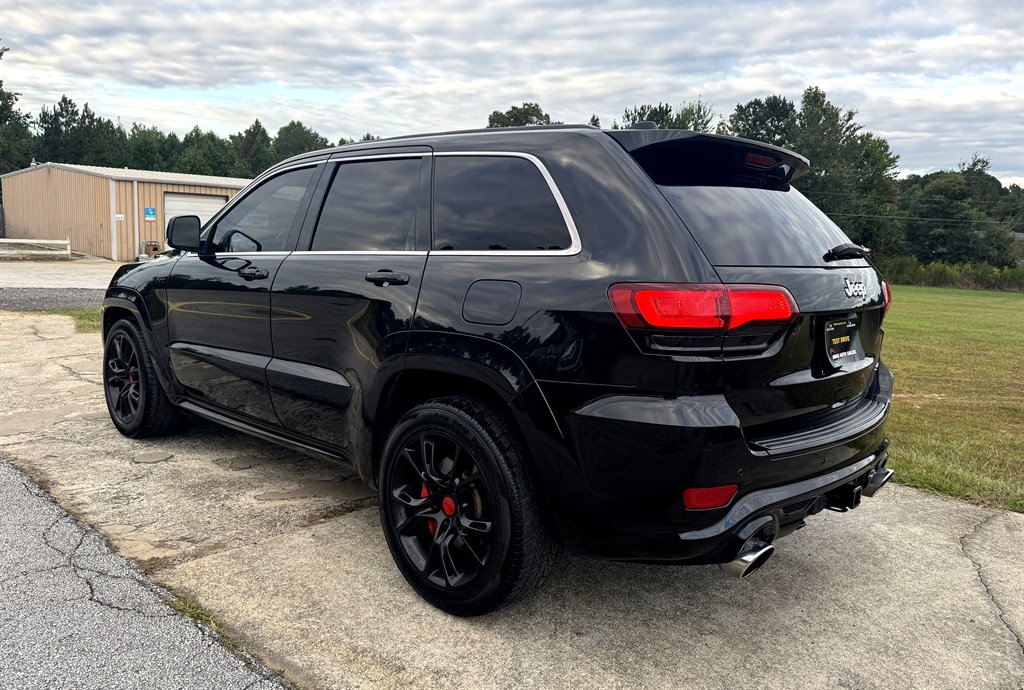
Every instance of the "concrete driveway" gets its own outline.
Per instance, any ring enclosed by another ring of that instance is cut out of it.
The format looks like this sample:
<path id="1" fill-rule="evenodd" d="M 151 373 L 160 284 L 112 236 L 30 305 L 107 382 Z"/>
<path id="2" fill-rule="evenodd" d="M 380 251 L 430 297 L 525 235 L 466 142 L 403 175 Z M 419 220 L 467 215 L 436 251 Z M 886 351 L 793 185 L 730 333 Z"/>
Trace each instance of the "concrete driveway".
<path id="1" fill-rule="evenodd" d="M 66 288 L 105 289 L 114 273 L 123 264 L 105 259 L 94 257 L 63 261 L 32 261 L 24 260 L 0 262 L 0 288 Z"/>
<path id="2" fill-rule="evenodd" d="M 374 498 L 341 470 L 226 430 L 195 422 L 179 437 L 138 443 L 119 436 L 108 421 L 102 401 L 98 335 L 73 335 L 70 318 L 0 315 L 0 448 L 9 460 L 50 490 L 66 508 L 108 535 L 115 547 L 160 581 L 194 596 L 229 628 L 243 645 L 305 688 L 469 687 L 836 688 L 1024 688 L 1024 516 L 939 498 L 896 485 L 850 514 L 820 514 L 803 530 L 780 542 L 778 555 L 753 578 L 742 582 L 726 578 L 714 567 L 677 568 L 590 562 L 565 557 L 542 589 L 520 605 L 479 619 L 461 620 L 434 610 L 415 596 L 393 566 L 381 534 Z"/>
<path id="3" fill-rule="evenodd" d="M 0 261 L 0 310 L 19 311 L 40 311 L 57 308 L 78 309 L 99 307 L 111 278 L 115 272 L 122 264 L 104 259 L 88 257 L 83 259 L 64 261 L 32 261 L 22 260 Z"/>

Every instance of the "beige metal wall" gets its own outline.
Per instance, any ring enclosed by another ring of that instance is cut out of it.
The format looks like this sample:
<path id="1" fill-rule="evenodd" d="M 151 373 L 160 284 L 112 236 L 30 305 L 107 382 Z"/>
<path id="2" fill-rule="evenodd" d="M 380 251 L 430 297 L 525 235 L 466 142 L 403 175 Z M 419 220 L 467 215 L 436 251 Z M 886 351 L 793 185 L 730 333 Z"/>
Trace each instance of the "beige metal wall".
<path id="1" fill-rule="evenodd" d="M 132 191 L 132 182 L 115 181 L 115 200 L 114 221 L 117 232 L 117 255 L 114 259 L 120 261 L 130 261 L 141 252 L 134 247 L 132 218 L 133 220 Z M 123 220 L 118 220 L 118 215 L 123 216 Z"/>
<path id="2" fill-rule="evenodd" d="M 117 181 L 66 169 L 42 166 L 33 170 L 2 179 L 2 189 L 8 237 L 31 239 L 70 239 L 72 250 L 119 261 L 129 261 L 142 252 L 143 243 L 148 240 L 157 241 L 163 249 L 166 218 L 164 212 L 164 193 L 212 195 L 230 199 L 239 189 L 149 182 Z M 156 222 L 146 222 L 143 212 L 146 207 L 156 208 Z M 111 232 L 111 223 L 115 226 L 115 236 Z"/>
<path id="3" fill-rule="evenodd" d="M 144 241 L 157 241 L 163 250 L 165 232 L 167 219 L 164 212 L 164 193 L 174 193 L 210 195 L 231 199 L 239 189 L 188 185 L 122 181 L 117 181 L 116 200 L 116 213 L 124 215 L 125 221 L 116 221 L 118 238 L 118 252 L 119 260 L 126 261 L 131 259 L 141 252 Z M 156 209 L 156 222 L 146 222 L 144 218 L 144 209 L 148 207 Z M 137 220 L 139 231 L 139 244 L 135 244 L 135 228 L 133 218 Z M 133 184 L 137 185 L 137 206 L 133 206 Z"/>
<path id="4" fill-rule="evenodd" d="M 201 194 L 219 196 L 229 200 L 240 190 L 231 188 L 207 187 L 183 185 L 139 183 L 139 211 L 140 217 L 141 239 L 159 241 L 162 249 L 168 219 L 164 212 L 164 193 Z M 142 216 L 145 207 L 156 207 L 157 217 L 156 222 L 145 223 Z"/>
<path id="5" fill-rule="evenodd" d="M 42 166 L 28 172 L 4 178 L 2 186 L 8 237 L 32 239 L 70 239 L 72 250 L 111 259 L 111 247 L 110 180 L 69 170 Z"/>

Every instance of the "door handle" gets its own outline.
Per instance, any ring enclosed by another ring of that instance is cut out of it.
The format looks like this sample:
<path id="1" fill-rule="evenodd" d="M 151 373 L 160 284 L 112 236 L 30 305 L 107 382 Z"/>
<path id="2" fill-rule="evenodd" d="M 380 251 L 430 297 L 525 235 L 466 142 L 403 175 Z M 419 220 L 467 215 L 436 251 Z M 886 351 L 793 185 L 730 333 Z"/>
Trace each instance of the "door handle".
<path id="1" fill-rule="evenodd" d="M 255 280 L 268 278 L 269 274 L 267 270 L 256 267 L 248 267 L 237 270 L 237 274 L 246 280 Z"/>
<path id="2" fill-rule="evenodd" d="M 393 271 L 383 269 L 377 272 L 369 273 L 365 274 L 365 280 L 379 286 L 386 287 L 390 285 L 404 285 L 409 283 L 410 279 L 410 275 L 406 273 L 393 272 Z"/>

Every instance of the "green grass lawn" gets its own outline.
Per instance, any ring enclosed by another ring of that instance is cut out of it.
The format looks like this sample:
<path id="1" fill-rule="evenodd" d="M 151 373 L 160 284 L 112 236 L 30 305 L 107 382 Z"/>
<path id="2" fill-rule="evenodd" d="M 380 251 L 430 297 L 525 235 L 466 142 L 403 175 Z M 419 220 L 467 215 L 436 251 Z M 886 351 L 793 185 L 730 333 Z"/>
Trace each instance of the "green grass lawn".
<path id="1" fill-rule="evenodd" d="M 888 429 L 892 443 L 890 467 L 896 470 L 897 481 L 928 490 L 1024 512 L 1024 350 L 1024 294 L 910 286 L 893 286 L 893 302 L 884 324 L 883 358 L 895 374 L 895 396 Z"/>
<path id="2" fill-rule="evenodd" d="M 47 309 L 42 313 L 53 315 L 63 315 L 72 317 L 74 321 L 77 333 L 99 333 L 102 329 L 102 308 L 89 308 L 87 309 Z"/>

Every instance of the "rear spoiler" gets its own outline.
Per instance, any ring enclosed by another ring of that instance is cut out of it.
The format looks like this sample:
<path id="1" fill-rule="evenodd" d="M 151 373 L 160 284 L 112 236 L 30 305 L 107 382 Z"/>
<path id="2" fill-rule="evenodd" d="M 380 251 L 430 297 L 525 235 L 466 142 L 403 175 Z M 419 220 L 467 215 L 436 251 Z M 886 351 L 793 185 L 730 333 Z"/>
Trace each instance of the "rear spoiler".
<path id="1" fill-rule="evenodd" d="M 790 150 L 761 142 L 731 136 L 700 133 L 687 130 L 653 129 L 603 130 L 628 152 L 658 184 L 727 184 L 726 179 L 753 183 L 755 176 L 763 184 L 787 184 L 809 171 L 810 166 L 808 159 Z"/>

